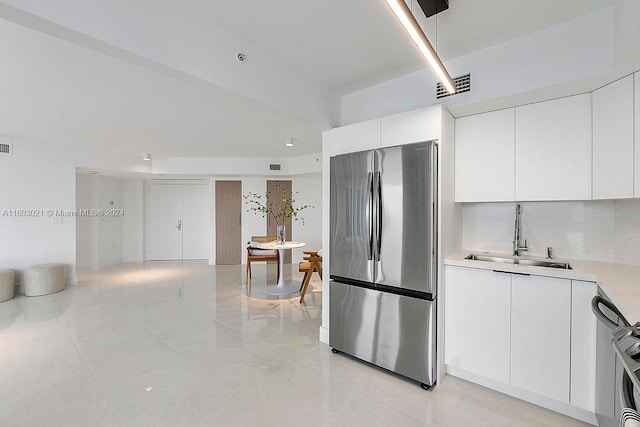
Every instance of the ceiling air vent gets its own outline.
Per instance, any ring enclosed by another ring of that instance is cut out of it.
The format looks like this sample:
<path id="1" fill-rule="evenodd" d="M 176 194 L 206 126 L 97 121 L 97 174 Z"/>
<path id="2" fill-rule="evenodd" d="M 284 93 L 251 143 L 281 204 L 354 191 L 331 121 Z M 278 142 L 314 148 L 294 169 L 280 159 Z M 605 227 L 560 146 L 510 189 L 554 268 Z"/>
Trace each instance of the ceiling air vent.
<path id="1" fill-rule="evenodd" d="M 467 74 L 453 78 L 454 83 L 456 88 L 456 93 L 452 94 L 455 95 L 471 91 L 471 77 L 469 72 Z M 436 98 L 439 99 L 451 96 L 446 89 L 442 84 L 443 83 L 438 82 L 436 86 Z"/>
<path id="2" fill-rule="evenodd" d="M 269 170 L 274 171 L 280 171 L 281 169 L 281 164 L 270 164 L 269 166 Z"/>
<path id="3" fill-rule="evenodd" d="M 0 155 L 11 155 L 12 153 L 12 145 L 7 143 L 0 143 Z"/>

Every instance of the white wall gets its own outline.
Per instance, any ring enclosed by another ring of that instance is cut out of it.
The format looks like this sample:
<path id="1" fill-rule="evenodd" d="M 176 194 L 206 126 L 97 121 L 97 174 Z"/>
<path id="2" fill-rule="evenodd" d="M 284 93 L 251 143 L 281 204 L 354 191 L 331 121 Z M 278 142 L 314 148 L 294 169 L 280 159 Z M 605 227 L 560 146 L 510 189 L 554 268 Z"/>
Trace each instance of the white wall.
<path id="1" fill-rule="evenodd" d="M 125 214 L 122 220 L 122 256 L 123 262 L 142 262 L 144 259 L 144 182 L 140 179 L 122 179 L 122 206 Z"/>
<path id="2" fill-rule="evenodd" d="M 77 174 L 77 197 L 76 201 L 77 209 L 120 209 L 124 210 L 124 216 L 99 217 L 95 216 L 80 216 L 76 218 L 76 260 L 78 270 L 95 270 L 127 262 L 141 262 L 143 258 L 143 180 L 121 178 L 81 173 Z"/>
<path id="3" fill-rule="evenodd" d="M 527 240 L 529 248 L 527 255 L 546 256 L 546 247 L 553 247 L 554 257 L 616 262 L 640 266 L 640 199 L 615 201 L 610 200 L 575 202 L 533 202 L 521 203 L 522 238 Z M 514 229 L 515 203 L 469 203 L 463 205 L 462 240 L 464 250 L 511 253 Z"/>
<path id="4" fill-rule="evenodd" d="M 292 221 L 292 236 L 293 240 L 308 243 L 305 247 L 292 250 L 292 264 L 301 261 L 304 255 L 302 251 L 309 250 L 318 250 L 322 248 L 322 176 L 321 171 L 313 174 L 292 177 L 292 189 L 296 202 L 296 206 L 309 205 L 314 207 L 301 212 L 301 216 L 305 219 L 304 224 L 300 221 Z"/>
<path id="5" fill-rule="evenodd" d="M 78 270 L 85 269 L 93 270 L 108 267 L 122 263 L 122 217 L 110 216 L 77 216 L 76 221 L 76 261 Z M 122 209 L 122 190 L 120 180 L 104 176 L 83 174 L 79 173 L 76 178 L 76 207 L 78 211 L 89 209 Z"/>
<path id="6" fill-rule="evenodd" d="M 203 157 L 188 157 L 154 158 L 153 163 L 153 174 L 194 174 L 224 176 L 288 176 L 321 171 L 320 153 L 296 158 L 225 158 Z M 270 171 L 270 164 L 281 164 L 281 171 Z"/>
<path id="7" fill-rule="evenodd" d="M 86 216 L 76 217 L 76 255 L 77 271 L 96 269 L 97 248 L 95 247 L 97 242 L 96 230 L 93 226 L 92 218 Z M 92 207 L 93 203 L 93 175 L 83 174 L 77 174 L 76 179 L 76 210 Z"/>
<path id="8" fill-rule="evenodd" d="M 6 183 L 0 189 L 0 210 L 8 209 L 61 209 L 73 211 L 76 206 L 76 166 L 108 170 L 119 170 L 139 172 L 148 172 L 148 165 L 143 164 L 142 160 L 132 156 L 122 156 L 111 153 L 75 147 L 15 138 L 0 137 L 1 142 L 13 143 L 13 156 L 0 156 L 0 182 Z M 70 282 L 75 282 L 76 254 L 76 218 L 67 216 L 60 222 L 55 223 L 45 212 L 45 217 L 14 217 L 0 216 L 0 262 L 3 268 L 9 268 L 17 271 L 19 282 L 23 270 L 31 265 L 50 262 L 62 263 L 67 266 L 67 277 Z"/>
<path id="9" fill-rule="evenodd" d="M 455 96 L 442 102 L 456 117 L 468 114 L 567 95 L 591 91 L 605 82 L 614 80 L 610 76 L 614 69 L 614 9 L 607 9 L 551 27 L 445 62 L 447 68 L 452 76 L 472 72 L 472 93 Z M 435 99 L 435 79 L 431 70 L 425 69 L 343 96 L 341 100 L 341 124 L 345 125 L 428 106 L 440 102 Z M 562 91 L 558 89 L 558 85 L 568 85 Z M 546 88 L 555 92 L 545 92 Z"/>
<path id="10" fill-rule="evenodd" d="M 91 218 L 97 230 L 97 268 L 103 268 L 108 267 L 122 263 L 123 258 L 122 253 L 123 243 L 122 238 L 123 220 L 123 216 L 100 216 Z M 120 179 L 109 177 L 95 176 L 94 208 L 103 210 L 116 209 L 122 209 L 122 184 Z"/>

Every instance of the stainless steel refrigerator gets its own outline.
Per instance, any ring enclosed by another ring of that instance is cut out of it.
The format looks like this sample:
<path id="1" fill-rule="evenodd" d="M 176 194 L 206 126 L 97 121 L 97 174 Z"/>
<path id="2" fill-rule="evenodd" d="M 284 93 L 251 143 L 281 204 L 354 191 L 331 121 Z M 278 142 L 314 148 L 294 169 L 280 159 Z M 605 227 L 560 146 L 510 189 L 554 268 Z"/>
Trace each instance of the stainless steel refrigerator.
<path id="1" fill-rule="evenodd" d="M 330 162 L 330 278 L 330 345 L 334 351 L 343 352 L 418 381 L 425 387 L 435 384 L 436 348 L 437 245 L 437 176 L 437 143 L 432 141 L 335 156 Z"/>

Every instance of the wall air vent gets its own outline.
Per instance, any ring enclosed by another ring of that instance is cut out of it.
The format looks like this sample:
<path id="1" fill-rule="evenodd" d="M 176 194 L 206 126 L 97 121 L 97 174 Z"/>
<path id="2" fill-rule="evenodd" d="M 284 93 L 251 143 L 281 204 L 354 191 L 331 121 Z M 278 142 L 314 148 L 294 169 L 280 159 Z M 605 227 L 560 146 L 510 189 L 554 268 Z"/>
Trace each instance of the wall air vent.
<path id="1" fill-rule="evenodd" d="M 281 164 L 270 164 L 269 166 L 269 170 L 272 171 L 280 171 L 281 169 Z"/>
<path id="2" fill-rule="evenodd" d="M 471 91 L 471 77 L 469 72 L 467 74 L 453 78 L 454 83 L 457 91 L 453 95 L 449 94 L 445 87 L 439 82 L 437 83 L 436 88 L 436 99 L 439 99 Z"/>
<path id="3" fill-rule="evenodd" d="M 12 155 L 12 145 L 8 143 L 0 143 L 0 155 Z"/>

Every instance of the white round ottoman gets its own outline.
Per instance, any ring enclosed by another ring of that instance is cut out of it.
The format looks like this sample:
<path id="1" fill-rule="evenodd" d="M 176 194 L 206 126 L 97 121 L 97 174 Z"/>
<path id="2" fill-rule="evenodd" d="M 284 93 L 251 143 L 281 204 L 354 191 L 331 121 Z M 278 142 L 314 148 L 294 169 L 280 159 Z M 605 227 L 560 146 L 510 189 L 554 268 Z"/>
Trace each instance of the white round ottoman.
<path id="1" fill-rule="evenodd" d="M 0 269 L 0 302 L 6 301 L 12 299 L 14 296 L 15 276 L 15 272 L 11 270 Z"/>
<path id="2" fill-rule="evenodd" d="M 55 293 L 61 291 L 65 288 L 65 268 L 63 264 L 43 264 L 29 267 L 25 271 L 24 276 L 25 296 L 37 296 Z"/>

